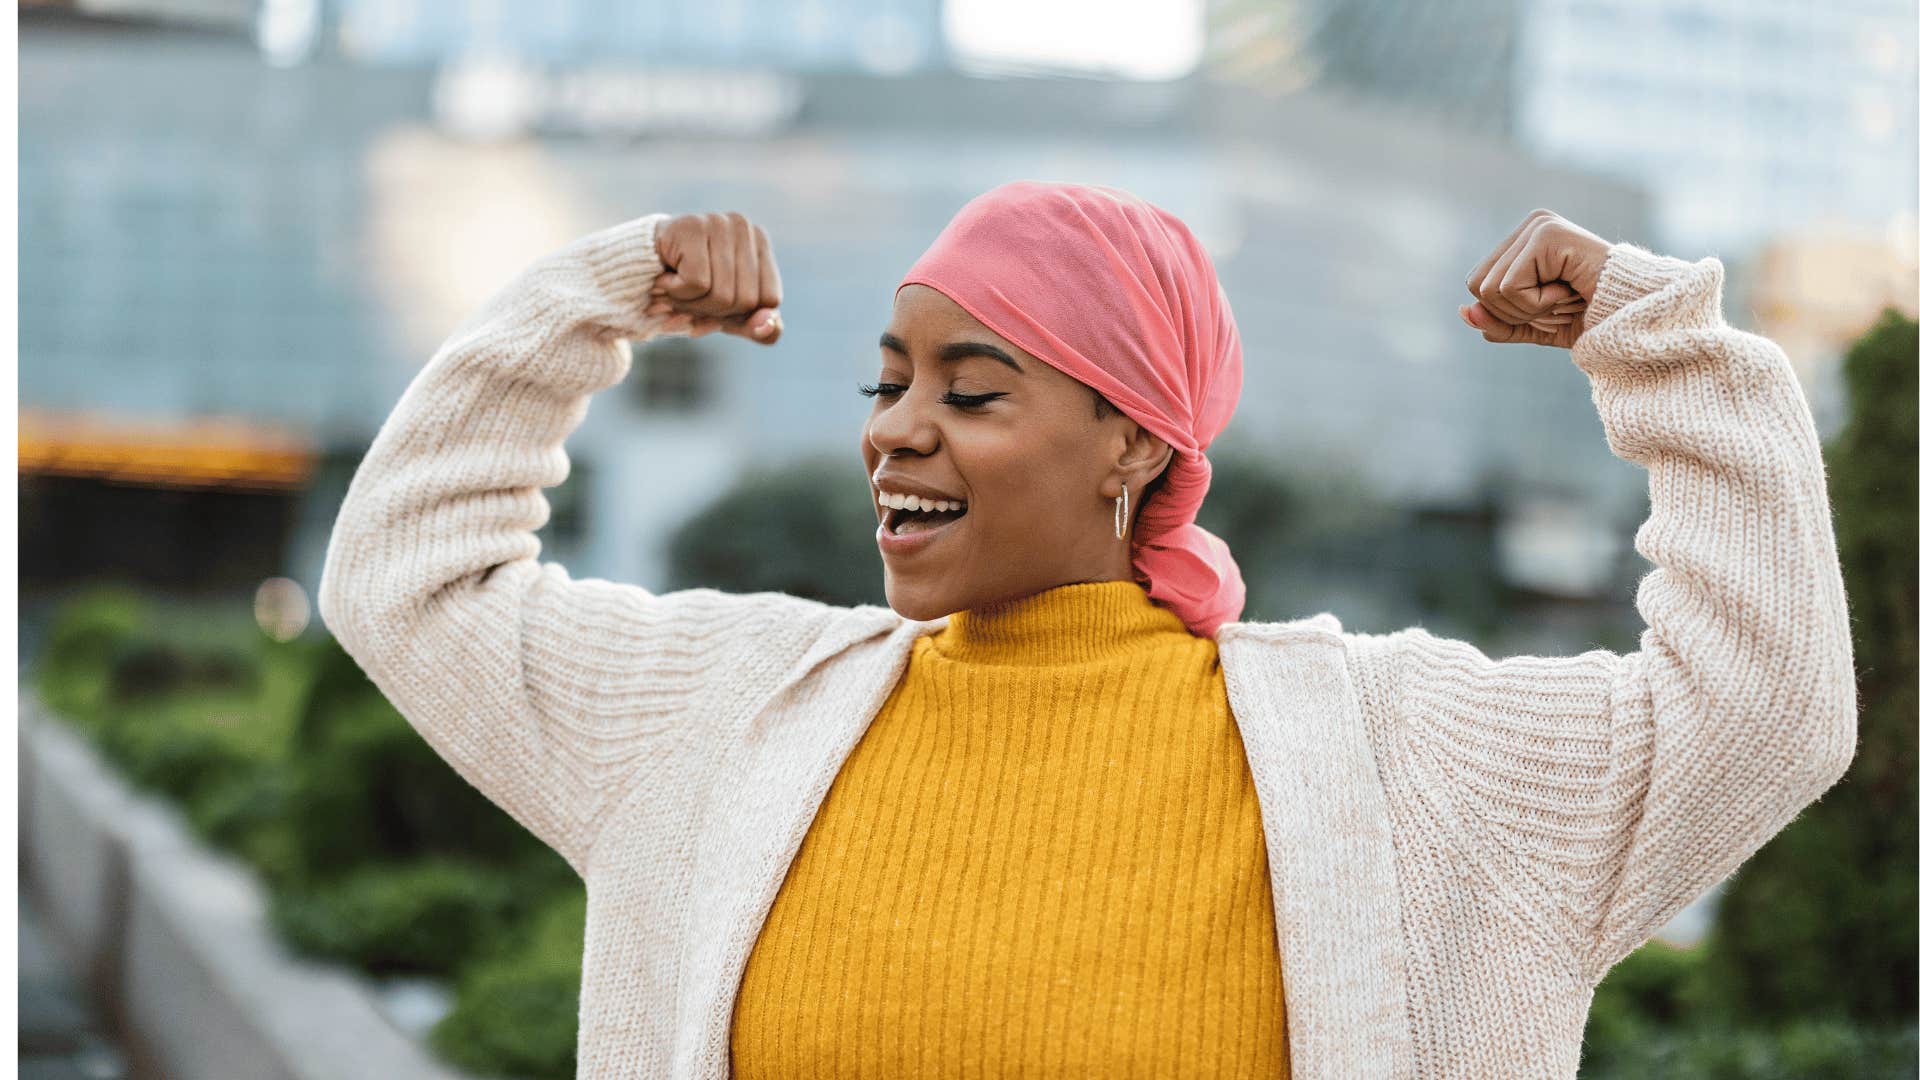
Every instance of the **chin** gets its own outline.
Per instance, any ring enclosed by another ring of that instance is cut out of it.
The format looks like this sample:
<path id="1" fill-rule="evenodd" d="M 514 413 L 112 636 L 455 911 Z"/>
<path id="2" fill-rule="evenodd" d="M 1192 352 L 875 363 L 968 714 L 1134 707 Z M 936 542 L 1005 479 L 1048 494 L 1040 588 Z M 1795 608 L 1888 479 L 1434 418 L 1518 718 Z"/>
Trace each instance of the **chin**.
<path id="1" fill-rule="evenodd" d="M 890 572 L 886 576 L 885 590 L 889 607 L 904 618 L 916 621 L 929 621 L 952 613 L 959 608 L 952 602 L 948 589 L 928 588 L 916 583 L 898 582 Z"/>

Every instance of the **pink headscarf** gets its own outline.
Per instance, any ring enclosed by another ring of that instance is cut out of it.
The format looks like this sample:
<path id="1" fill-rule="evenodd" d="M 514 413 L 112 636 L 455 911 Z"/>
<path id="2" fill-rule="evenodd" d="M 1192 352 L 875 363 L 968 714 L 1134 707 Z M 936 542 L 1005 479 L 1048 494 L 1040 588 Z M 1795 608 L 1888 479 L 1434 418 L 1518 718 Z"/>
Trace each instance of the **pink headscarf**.
<path id="1" fill-rule="evenodd" d="M 1018 180 L 1001 185 L 967 202 L 903 278 L 899 287 L 920 283 L 946 295 L 997 334 L 1089 386 L 1177 452 L 1162 489 L 1142 507 L 1132 536 L 1134 577 L 1197 634 L 1211 638 L 1222 623 L 1238 620 L 1245 601 L 1245 583 L 1225 542 L 1193 523 L 1213 473 L 1204 451 L 1229 421 L 1241 393 L 1243 364 L 1236 324 L 1207 253 L 1180 219 L 1130 193 L 1110 186 Z"/>

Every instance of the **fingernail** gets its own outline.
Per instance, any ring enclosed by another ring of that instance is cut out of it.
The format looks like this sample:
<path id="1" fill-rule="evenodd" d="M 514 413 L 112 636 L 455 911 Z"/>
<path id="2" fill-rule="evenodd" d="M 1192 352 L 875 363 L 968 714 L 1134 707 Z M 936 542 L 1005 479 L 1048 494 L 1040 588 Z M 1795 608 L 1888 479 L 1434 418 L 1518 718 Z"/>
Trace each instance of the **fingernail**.
<path id="1" fill-rule="evenodd" d="M 753 332 L 757 337 L 765 337 L 774 329 L 774 319 L 768 318 L 755 328 Z"/>

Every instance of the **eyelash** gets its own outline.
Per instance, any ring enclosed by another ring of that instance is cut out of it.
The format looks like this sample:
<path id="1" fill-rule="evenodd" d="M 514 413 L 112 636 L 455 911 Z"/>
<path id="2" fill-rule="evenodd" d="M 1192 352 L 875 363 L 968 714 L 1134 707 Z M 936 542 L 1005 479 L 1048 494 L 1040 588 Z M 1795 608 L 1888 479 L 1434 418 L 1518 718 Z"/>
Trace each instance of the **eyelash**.
<path id="1" fill-rule="evenodd" d="M 966 408 L 979 407 L 999 397 L 1006 396 L 1000 392 L 978 395 L 961 395 L 950 391 L 940 399 L 944 403 Z M 900 384 L 882 383 L 877 385 L 861 385 L 858 389 L 863 396 L 872 397 L 877 395 L 890 398 L 905 390 Z"/>

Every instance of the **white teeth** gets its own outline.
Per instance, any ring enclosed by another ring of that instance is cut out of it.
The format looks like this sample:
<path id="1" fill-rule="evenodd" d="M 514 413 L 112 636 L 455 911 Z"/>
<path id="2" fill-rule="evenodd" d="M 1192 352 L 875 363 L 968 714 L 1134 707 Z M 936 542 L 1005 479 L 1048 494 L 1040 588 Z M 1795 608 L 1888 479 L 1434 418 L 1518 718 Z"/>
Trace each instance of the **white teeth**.
<path id="1" fill-rule="evenodd" d="M 966 504 L 962 501 L 954 500 L 938 500 L 911 495 L 906 495 L 884 492 L 877 492 L 876 498 L 880 505 L 894 509 L 937 511 L 948 511 L 963 510 Z"/>

